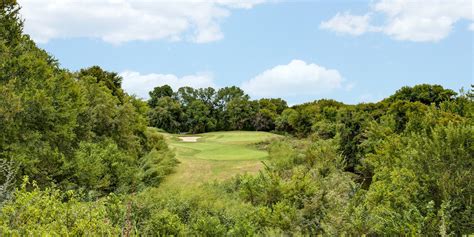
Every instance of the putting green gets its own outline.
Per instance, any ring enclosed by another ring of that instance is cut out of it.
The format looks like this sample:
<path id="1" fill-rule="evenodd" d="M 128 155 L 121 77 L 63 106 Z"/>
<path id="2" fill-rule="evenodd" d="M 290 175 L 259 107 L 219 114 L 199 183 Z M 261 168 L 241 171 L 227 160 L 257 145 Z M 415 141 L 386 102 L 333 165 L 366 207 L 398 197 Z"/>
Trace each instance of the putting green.
<path id="1" fill-rule="evenodd" d="M 255 144 L 278 136 L 274 134 L 265 132 L 235 131 L 227 132 L 215 132 L 193 135 L 199 137 L 196 142 L 184 142 L 178 139 L 179 135 L 166 135 L 170 146 L 175 151 L 177 159 L 180 161 L 175 173 L 167 177 L 162 185 L 163 187 L 173 188 L 191 185 L 197 185 L 209 181 L 227 179 L 239 173 L 256 173 L 262 166 L 261 161 L 267 158 L 268 154 L 266 151 L 257 149 Z"/>

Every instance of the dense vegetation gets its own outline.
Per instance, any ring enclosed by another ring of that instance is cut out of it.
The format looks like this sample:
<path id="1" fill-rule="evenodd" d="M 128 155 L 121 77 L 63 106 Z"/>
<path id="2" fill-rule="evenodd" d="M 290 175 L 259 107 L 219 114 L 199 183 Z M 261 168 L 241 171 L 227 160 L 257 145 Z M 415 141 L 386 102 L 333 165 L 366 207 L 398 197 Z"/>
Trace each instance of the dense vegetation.
<path id="1" fill-rule="evenodd" d="M 222 88 L 218 90 L 210 87 L 206 88 L 195 89 L 190 87 L 183 87 L 174 92 L 170 86 L 166 85 L 154 88 L 150 93 L 150 99 L 148 103 L 151 109 L 148 113 L 151 125 L 165 130 L 172 133 L 186 132 L 199 133 L 214 131 L 237 130 L 246 130 L 271 131 L 275 129 L 277 117 L 288 107 L 286 102 L 281 99 L 270 99 L 250 100 L 250 97 L 241 89 L 235 86 Z"/>
<path id="2" fill-rule="evenodd" d="M 196 89 L 185 87 L 175 92 L 168 86 L 157 87 L 150 93 L 151 98 L 147 103 L 126 93 L 121 88 L 121 78 L 115 73 L 105 71 L 96 66 L 73 72 L 61 68 L 56 60 L 39 48 L 23 33 L 16 0 L 0 2 L 0 170 L 0 235 L 165 235 L 245 236 L 250 235 L 340 235 L 345 234 L 402 235 L 457 235 L 474 233 L 473 193 L 474 121 L 474 91 L 457 93 L 437 85 L 422 85 L 402 88 L 393 95 L 377 103 L 349 105 L 331 100 L 320 100 L 290 107 L 282 99 L 264 99 L 253 101 L 238 87 Z M 242 174 L 224 182 L 211 184 L 187 190 L 163 190 L 159 185 L 165 176 L 172 172 L 177 162 L 164 137 L 149 125 L 174 133 L 187 132 L 195 133 L 222 130 L 248 130 L 271 131 L 287 136 L 260 145 L 268 150 L 269 157 L 259 175 Z"/>
<path id="3" fill-rule="evenodd" d="M 59 67 L 58 62 L 44 51 L 36 47 L 35 43 L 22 33 L 22 23 L 18 17 L 18 7 L 14 1 L 2 1 L 0 24 L 0 129 L 2 133 L 0 139 L 0 158 L 4 176 L 0 180 L 5 183 L 0 191 L 0 202 L 8 198 L 8 191 L 24 176 L 28 176 L 39 187 L 47 187 L 53 185 L 62 190 L 80 190 L 92 197 L 98 197 L 112 192 L 125 193 L 136 191 L 148 186 L 156 186 L 165 175 L 170 172 L 176 162 L 163 137 L 147 127 L 146 112 L 148 108 L 145 102 L 128 95 L 120 88 L 121 79 L 117 74 L 104 71 L 98 67 L 92 67 L 73 73 Z"/>

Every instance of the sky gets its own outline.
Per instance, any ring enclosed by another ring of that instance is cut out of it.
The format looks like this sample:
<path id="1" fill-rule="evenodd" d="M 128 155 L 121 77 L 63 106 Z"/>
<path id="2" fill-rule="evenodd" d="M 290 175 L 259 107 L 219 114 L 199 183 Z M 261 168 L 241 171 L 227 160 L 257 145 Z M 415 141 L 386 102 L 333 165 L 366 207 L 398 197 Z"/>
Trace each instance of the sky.
<path id="1" fill-rule="evenodd" d="M 333 1 L 229 0 L 154 0 L 19 0 L 26 33 L 30 35 L 38 45 L 58 59 L 62 67 L 74 71 L 95 65 L 120 74 L 123 78 L 123 87 L 130 94 L 134 94 L 145 99 L 154 87 L 167 84 L 176 89 L 183 86 L 220 88 L 235 85 L 244 89 L 253 99 L 266 98 L 284 98 L 290 105 L 326 98 L 333 99 L 351 104 L 363 102 L 376 102 L 392 94 L 399 88 L 423 83 L 438 84 L 456 91 L 474 84 L 474 1 L 470 0 L 337 0 Z"/>

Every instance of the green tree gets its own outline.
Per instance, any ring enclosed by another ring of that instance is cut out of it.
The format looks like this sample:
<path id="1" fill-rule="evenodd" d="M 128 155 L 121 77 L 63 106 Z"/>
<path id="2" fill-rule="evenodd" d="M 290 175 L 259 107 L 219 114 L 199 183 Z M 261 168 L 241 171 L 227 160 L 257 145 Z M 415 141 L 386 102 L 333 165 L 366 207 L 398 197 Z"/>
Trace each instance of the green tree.
<path id="1" fill-rule="evenodd" d="M 177 101 L 169 97 L 161 97 L 157 102 L 156 107 L 152 108 L 149 112 L 148 116 L 149 116 L 150 125 L 159 128 L 163 129 L 167 131 L 176 133 L 182 131 L 186 131 L 185 124 L 182 124 L 186 121 L 185 117 L 185 113 L 180 103 Z"/>
<path id="2" fill-rule="evenodd" d="M 298 116 L 299 116 L 297 111 L 291 108 L 286 108 L 277 119 L 276 122 L 276 129 L 279 131 L 290 133 L 294 131 L 295 131 L 295 127 L 293 127 L 293 123 L 290 121 L 295 121 Z"/>
<path id="3" fill-rule="evenodd" d="M 216 122 L 214 118 L 212 118 L 211 113 L 209 109 L 203 101 L 199 100 L 195 100 L 187 107 L 186 114 L 187 120 L 186 125 L 189 130 L 189 132 L 194 133 L 201 133 L 214 130 L 215 126 L 216 126 Z"/>
<path id="4" fill-rule="evenodd" d="M 399 100 L 403 100 L 413 102 L 417 101 L 427 105 L 434 103 L 438 106 L 441 102 L 453 99 L 457 94 L 457 93 L 449 89 L 445 89 L 439 85 L 420 84 L 413 87 L 403 87 L 399 90 L 393 95 L 386 100 L 393 102 Z"/>
<path id="5" fill-rule="evenodd" d="M 134 188 L 137 183 L 137 179 L 136 174 L 138 170 L 138 166 L 135 162 L 136 160 L 120 151 L 116 144 L 109 140 L 99 143 L 88 143 L 82 142 L 76 152 L 73 161 L 74 173 L 78 180 L 79 187 L 84 187 L 88 190 L 96 190 L 105 193 L 109 193 L 114 191 L 123 192 Z"/>
<path id="6" fill-rule="evenodd" d="M 251 130 L 253 129 L 251 117 L 252 119 L 257 111 L 257 104 L 253 101 L 249 101 L 246 97 L 233 99 L 226 105 L 226 109 L 224 113 L 227 120 L 229 124 L 229 129 L 234 130 Z"/>
<path id="7" fill-rule="evenodd" d="M 194 101 L 198 99 L 198 91 L 195 89 L 191 87 L 185 86 L 187 87 L 182 87 L 178 89 L 174 96 L 176 96 L 175 97 L 183 107 L 185 107 L 192 103 Z"/>
<path id="8" fill-rule="evenodd" d="M 20 18 L 19 12 L 20 8 L 16 0 L 4 0 L 0 2 L 0 36 L 3 42 L 1 42 L 7 46 L 12 47 L 17 46 L 20 42 L 22 37 L 23 23 Z"/>
<path id="9" fill-rule="evenodd" d="M 150 98 L 148 101 L 148 104 L 153 108 L 157 106 L 158 104 L 158 100 L 163 97 L 172 97 L 174 93 L 172 89 L 169 85 L 162 85 L 164 86 L 159 86 L 154 88 L 153 91 L 149 92 Z"/>
<path id="10" fill-rule="evenodd" d="M 255 115 L 252 121 L 252 126 L 258 131 L 270 131 L 274 130 L 275 126 L 275 120 L 277 115 L 273 112 L 271 110 L 265 109 L 260 109 Z"/>
<path id="11" fill-rule="evenodd" d="M 473 154 L 472 139 L 474 135 L 473 125 L 461 124 L 450 124 L 446 126 L 436 126 L 430 131 L 425 131 L 419 134 L 413 133 L 408 136 L 397 135 L 387 138 L 374 154 L 369 156 L 367 162 L 374 167 L 374 174 L 373 181 L 366 195 L 366 200 L 364 204 L 368 211 L 368 225 L 373 233 L 438 234 L 444 235 L 449 234 L 457 235 L 471 233 L 473 216 L 472 205 L 469 201 L 473 191 L 471 183 L 474 178 L 471 171 Z"/>
<path id="12" fill-rule="evenodd" d="M 79 78 L 84 78 L 82 77 L 90 76 L 95 78 L 97 83 L 103 83 L 107 88 L 111 90 L 113 96 L 114 95 L 115 96 L 122 102 L 124 98 L 124 93 L 121 87 L 121 84 L 123 79 L 117 73 L 113 72 L 109 72 L 104 70 L 98 66 L 93 66 L 85 69 L 81 69 L 78 74 Z"/>
<path id="13" fill-rule="evenodd" d="M 216 99 L 218 106 L 221 110 L 225 108 L 227 103 L 228 103 L 234 99 L 242 98 L 245 99 L 249 99 L 249 96 L 245 94 L 245 93 L 241 88 L 234 86 L 230 86 L 232 87 L 225 87 L 218 90 L 217 94 Z"/>

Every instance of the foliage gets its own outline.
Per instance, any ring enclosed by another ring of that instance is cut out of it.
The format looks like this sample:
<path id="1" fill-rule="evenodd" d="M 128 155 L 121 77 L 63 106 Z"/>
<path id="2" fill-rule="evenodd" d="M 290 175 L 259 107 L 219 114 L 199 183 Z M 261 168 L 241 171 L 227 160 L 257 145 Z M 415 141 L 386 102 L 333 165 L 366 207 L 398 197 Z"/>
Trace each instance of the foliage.
<path id="1" fill-rule="evenodd" d="M 417 85 L 413 87 L 403 87 L 399 90 L 393 95 L 388 98 L 387 97 L 387 101 L 393 102 L 394 101 L 400 100 L 413 102 L 417 101 L 427 105 L 434 103 L 437 105 L 442 102 L 447 100 L 454 99 L 452 98 L 458 94 L 453 91 L 448 89 L 444 89 L 441 85 L 436 85 L 420 84 L 422 85 Z"/>
<path id="2" fill-rule="evenodd" d="M 174 153 L 168 147 L 163 136 L 159 134 L 155 131 L 148 129 L 146 133 L 147 140 L 146 149 L 150 151 L 140 159 L 140 170 L 138 176 L 141 181 L 143 188 L 148 187 L 157 187 L 162 181 L 165 176 L 173 172 L 175 167 L 178 162 L 176 158 Z"/>
<path id="3" fill-rule="evenodd" d="M 94 66 L 73 73 L 59 67 L 57 61 L 22 33 L 23 25 L 19 15 L 19 6 L 15 0 L 7 0 L 0 3 L 0 200 L 0 235 L 10 236 L 109 235 L 195 235 L 200 236 L 313 235 L 468 235 L 474 233 L 473 191 L 474 123 L 474 88 L 456 93 L 439 85 L 420 85 L 402 88 L 393 95 L 377 103 L 350 105 L 324 99 L 289 107 L 283 99 L 251 100 L 242 89 L 234 86 L 219 89 L 182 87 L 174 91 L 167 85 L 154 88 L 147 103 L 122 91 L 120 75 Z M 213 176 L 225 181 L 196 187 L 178 188 L 188 176 L 160 186 L 178 163 L 173 150 L 168 147 L 167 137 L 182 160 L 182 165 L 191 176 L 199 173 L 203 183 Z M 173 135 L 159 133 L 157 128 L 176 133 L 201 133 L 226 130 L 273 131 L 288 136 L 257 145 L 269 133 L 236 131 L 225 134 L 217 132 L 202 135 L 203 142 L 196 144 L 183 144 L 173 140 Z M 251 172 L 227 179 L 240 169 Z M 259 167 L 254 160 L 264 160 Z M 257 150 L 261 145 L 269 152 Z M 20 177 L 28 177 L 20 185 Z"/>
<path id="4" fill-rule="evenodd" d="M 172 133 L 186 132 L 195 133 L 201 133 L 213 131 L 232 130 L 247 130 L 270 131 L 275 130 L 275 122 L 278 116 L 287 106 L 286 102 L 281 99 L 263 99 L 256 101 L 249 100 L 249 96 L 244 93 L 239 87 L 226 87 L 216 90 L 212 87 L 195 89 L 190 87 L 182 87 L 175 92 L 167 85 L 154 88 L 150 93 L 150 99 L 148 103 L 152 109 L 148 114 L 151 125 Z"/>
<path id="5" fill-rule="evenodd" d="M 169 132 L 178 133 L 181 131 L 182 127 L 181 123 L 185 120 L 185 115 L 180 104 L 175 100 L 169 97 L 163 97 L 158 99 L 156 103 L 156 107 L 151 108 L 151 109 L 148 113 L 149 120 L 151 125 L 155 127 L 163 129 Z"/>
<path id="6" fill-rule="evenodd" d="M 432 130 L 419 133 L 413 133 L 407 136 L 392 136 L 385 140 L 377 150 L 375 154 L 370 155 L 367 161 L 374 169 L 373 181 L 366 194 L 366 201 L 364 205 L 373 219 L 367 224 L 376 232 L 414 234 L 451 234 L 458 235 L 472 232 L 474 214 L 472 210 L 472 204 L 470 200 L 474 191 L 471 184 L 474 179 L 472 171 L 474 152 L 474 126 L 465 124 L 449 124 L 445 126 L 435 126 Z"/>
<path id="7" fill-rule="evenodd" d="M 166 153 L 169 161 L 174 159 L 166 146 L 144 147 L 149 143 L 147 134 L 147 105 L 128 95 L 121 88 L 121 79 L 117 73 L 105 71 L 95 66 L 72 73 L 59 67 L 58 63 L 44 51 L 38 48 L 28 36 L 22 34 L 22 24 L 20 20 L 16 1 L 3 1 L 0 13 L 0 30 L 6 34 L 0 34 L 0 92 L 2 96 L 0 103 L 0 128 L 2 132 L 0 139 L 0 159 L 3 164 L 15 164 L 15 177 L 10 174 L 0 177 L 0 182 L 8 181 L 9 185 L 18 185 L 19 177 L 26 175 L 36 182 L 40 188 L 56 185 L 63 190 L 80 189 L 100 195 L 112 192 L 126 193 L 137 189 L 142 181 L 138 174 L 146 171 L 141 170 L 144 156 L 148 160 L 160 159 L 155 154 L 153 159 L 148 155 L 151 151 Z M 166 166 L 164 173 L 169 173 L 170 167 Z"/>
<path id="8" fill-rule="evenodd" d="M 93 66 L 85 69 L 81 69 L 78 74 L 79 79 L 80 78 L 84 78 L 88 76 L 95 78 L 96 83 L 105 85 L 112 93 L 112 95 L 116 97 L 122 102 L 124 98 L 124 92 L 121 87 L 122 78 L 116 73 L 114 72 L 109 72 L 105 71 L 98 66 Z"/>
<path id="9" fill-rule="evenodd" d="M 58 189 L 48 188 L 42 190 L 34 183 L 29 183 L 26 178 L 20 189 L 14 192 L 12 200 L 6 203 L 0 211 L 0 235 L 11 236 L 37 236 L 50 235 L 54 236 L 67 235 L 77 236 L 78 235 L 116 235 L 120 234 L 120 226 L 114 225 L 109 218 L 106 205 L 108 198 L 94 202 L 86 202 L 80 201 L 81 197 L 73 191 L 62 193 Z M 32 190 L 28 191 L 26 186 L 31 186 Z"/>
<path id="10" fill-rule="evenodd" d="M 14 163 L 11 161 L 4 160 L 0 160 L 0 169 L 2 176 L 0 177 L 1 182 L 2 182 L 0 186 L 0 207 L 2 206 L 3 202 L 9 199 L 11 194 L 12 188 L 14 184 L 16 171 Z"/>
<path id="11" fill-rule="evenodd" d="M 153 91 L 149 92 L 150 98 L 148 102 L 151 108 L 152 107 L 157 107 L 159 106 L 158 101 L 160 98 L 167 97 L 171 97 L 173 96 L 173 92 L 172 88 L 168 85 L 163 85 L 165 86 L 161 86 L 155 87 Z"/>

